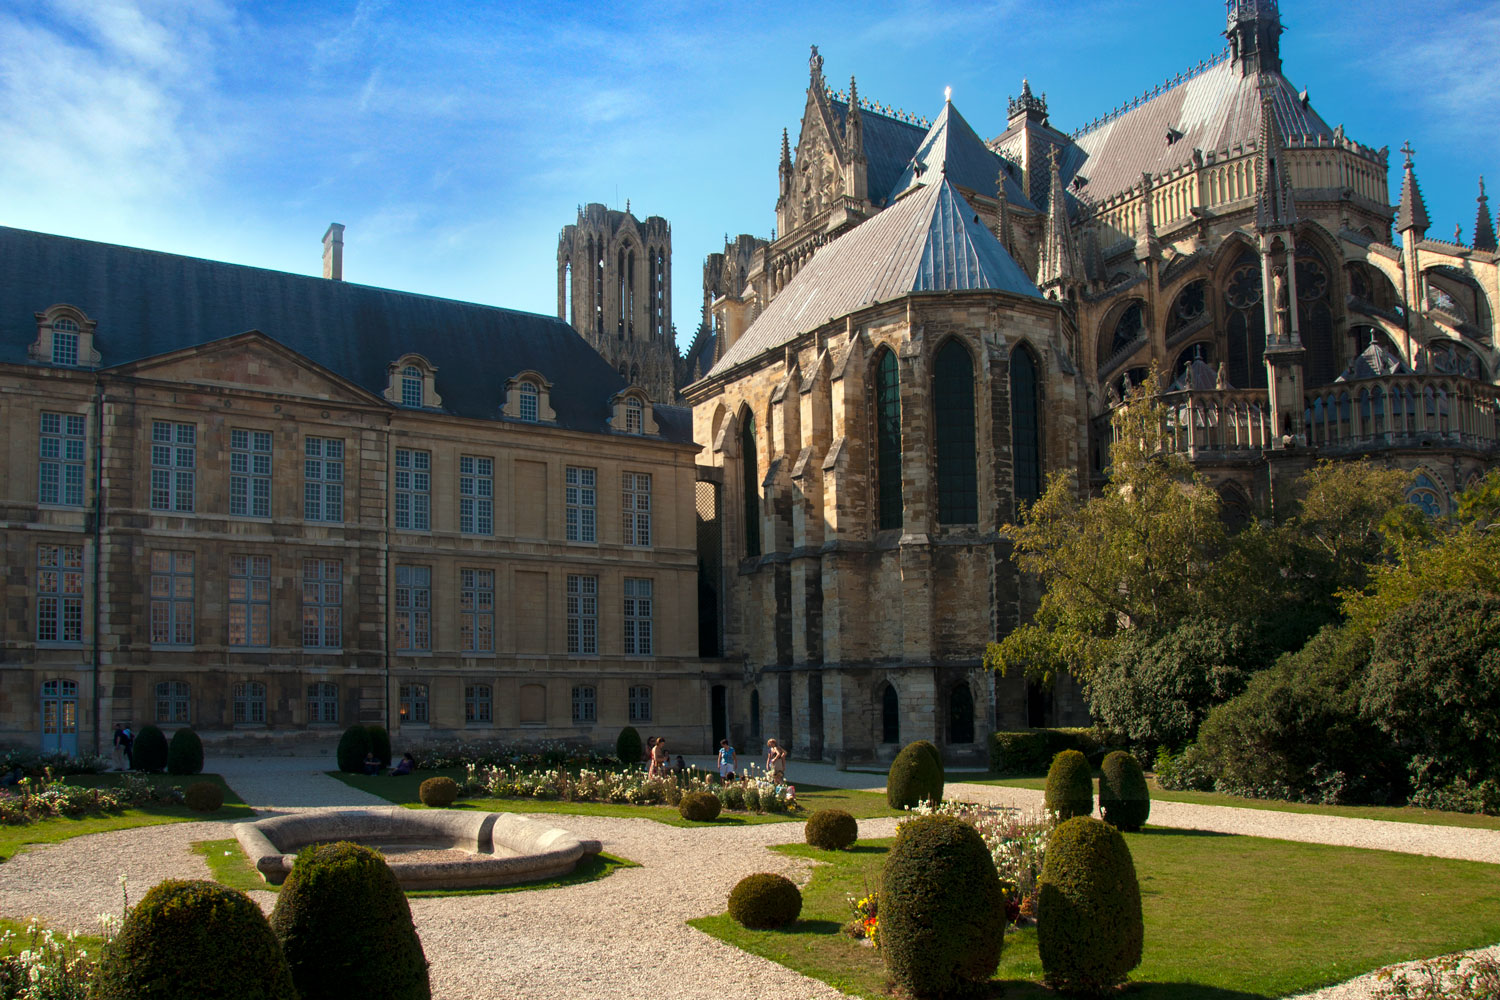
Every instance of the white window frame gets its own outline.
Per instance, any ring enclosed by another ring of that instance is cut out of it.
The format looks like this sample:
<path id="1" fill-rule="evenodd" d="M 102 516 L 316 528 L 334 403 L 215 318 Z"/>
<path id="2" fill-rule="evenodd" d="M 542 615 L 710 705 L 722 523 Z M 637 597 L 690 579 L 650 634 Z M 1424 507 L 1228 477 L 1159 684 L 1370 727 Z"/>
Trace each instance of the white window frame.
<path id="1" fill-rule="evenodd" d="M 270 611 L 271 559 L 268 555 L 231 554 L 228 594 L 229 613 L 227 634 L 229 646 L 239 648 L 265 648 L 270 646 Z"/>
<path id="2" fill-rule="evenodd" d="M 651 473 L 624 472 L 622 478 L 622 519 L 623 543 L 628 546 L 651 547 Z"/>
<path id="3" fill-rule="evenodd" d="M 153 510 L 177 513 L 191 513 L 195 511 L 196 473 L 196 424 L 165 421 L 152 421 L 150 506 Z"/>
<path id="4" fill-rule="evenodd" d="M 233 692 L 233 724 L 238 725 L 264 725 L 267 719 L 266 710 L 266 684 L 253 680 L 234 684 Z"/>
<path id="5" fill-rule="evenodd" d="M 597 542 L 597 474 L 595 468 L 567 466 L 565 470 L 565 497 L 566 541 Z"/>
<path id="6" fill-rule="evenodd" d="M 400 653 L 431 652 L 431 586 L 432 574 L 430 566 L 398 565 L 396 569 L 394 594 L 395 612 L 393 627 L 395 634 L 395 648 Z"/>
<path id="7" fill-rule="evenodd" d="M 83 640 L 83 547 L 79 545 L 42 544 L 37 546 L 37 612 L 36 635 L 38 643 L 81 644 Z"/>
<path id="8" fill-rule="evenodd" d="M 473 726 L 484 726 L 493 725 L 493 687 L 488 684 L 466 684 L 464 689 L 465 703 L 465 724 Z"/>
<path id="9" fill-rule="evenodd" d="M 631 723 L 651 722 L 653 713 L 652 706 L 652 688 L 648 685 L 633 685 L 628 688 L 628 718 Z"/>
<path id="10" fill-rule="evenodd" d="M 84 415 L 43 411 L 40 416 L 38 484 L 38 503 L 51 506 L 81 507 L 84 503 L 84 468 L 86 448 L 87 419 Z"/>
<path id="11" fill-rule="evenodd" d="M 230 433 L 230 515 L 240 517 L 270 518 L 272 514 L 272 459 L 273 439 L 272 432 L 234 427 Z"/>
<path id="12" fill-rule="evenodd" d="M 310 683 L 307 688 L 307 723 L 312 724 L 338 724 L 339 718 L 338 684 L 324 681 Z"/>
<path id="13" fill-rule="evenodd" d="M 431 531 L 431 451 L 399 448 L 395 450 L 394 485 L 395 494 L 394 513 L 395 529 L 400 530 Z"/>
<path id="14" fill-rule="evenodd" d="M 429 688 L 427 684 L 411 682 L 399 685 L 399 722 L 404 725 L 428 725 L 430 721 L 430 711 Z"/>
<path id="15" fill-rule="evenodd" d="M 574 685 L 571 690 L 571 700 L 572 720 L 573 724 L 593 724 L 597 722 L 597 695 L 596 688 L 591 685 Z"/>
<path id="16" fill-rule="evenodd" d="M 598 576 L 569 574 L 566 581 L 567 593 L 567 646 L 569 654 L 588 655 L 598 655 Z"/>
<path id="17" fill-rule="evenodd" d="M 493 534 L 493 496 L 494 492 L 493 459 L 488 457 L 461 455 L 459 466 L 459 491 L 460 497 L 459 526 L 461 534 L 488 536 Z"/>
<path id="18" fill-rule="evenodd" d="M 302 563 L 302 646 L 306 649 L 342 649 L 342 600 L 343 588 L 342 573 L 343 561 L 339 559 L 303 558 Z"/>
<path id="19" fill-rule="evenodd" d="M 187 647 L 194 644 L 195 618 L 195 584 L 196 554 L 190 551 L 158 549 L 150 552 L 150 612 L 148 624 L 151 645 Z"/>
<path id="20" fill-rule="evenodd" d="M 411 408 L 422 408 L 424 404 L 424 376 L 420 369 L 413 365 L 406 365 L 399 374 L 399 381 L 400 405 Z"/>
<path id="21" fill-rule="evenodd" d="M 159 681 L 155 686 L 155 722 L 171 724 L 189 724 L 191 720 L 191 687 L 187 681 Z"/>
<path id="22" fill-rule="evenodd" d="M 330 438 L 308 435 L 304 439 L 304 521 L 339 523 L 344 521 L 343 507 L 345 475 L 344 462 L 346 453 L 344 439 Z"/>
<path id="23" fill-rule="evenodd" d="M 460 568 L 460 592 L 461 596 L 460 613 L 460 649 L 465 652 L 490 653 L 494 651 L 494 589 L 495 575 L 493 569 L 471 568 Z"/>
<path id="24" fill-rule="evenodd" d="M 649 578 L 628 578 L 624 578 L 623 616 L 624 655 L 639 656 L 648 656 L 653 654 L 653 633 L 652 622 L 653 600 L 653 581 Z"/>

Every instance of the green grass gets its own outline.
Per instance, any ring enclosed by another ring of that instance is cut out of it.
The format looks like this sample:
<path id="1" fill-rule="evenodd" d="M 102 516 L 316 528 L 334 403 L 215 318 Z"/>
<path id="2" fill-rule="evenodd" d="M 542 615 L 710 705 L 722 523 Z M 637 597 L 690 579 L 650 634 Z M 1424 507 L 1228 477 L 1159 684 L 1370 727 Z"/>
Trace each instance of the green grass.
<path id="1" fill-rule="evenodd" d="M 0 939 L 7 933 L 13 934 L 11 938 L 0 945 L 0 955 L 15 955 L 31 947 L 31 936 L 29 932 L 32 921 L 20 921 L 7 918 L 0 918 Z M 79 934 L 74 939 L 74 947 L 88 952 L 90 956 L 97 956 L 103 948 L 103 940 L 101 936 Z M 37 921 L 38 930 L 45 928 L 47 924 Z"/>
<path id="2" fill-rule="evenodd" d="M 1224 1000 L 1286 996 L 1338 983 L 1387 964 L 1487 945 L 1500 939 L 1500 874 L 1493 865 L 1393 853 L 1147 827 L 1142 833 L 1126 835 L 1141 882 L 1146 933 L 1143 963 L 1132 975 L 1131 996 L 1149 1000 Z M 737 946 L 864 997 L 888 997 L 890 987 L 878 953 L 839 933 L 850 917 L 847 897 L 877 887 L 889 840 L 860 842 L 852 853 L 825 852 L 799 844 L 773 848 L 786 854 L 828 861 L 814 870 L 798 923 L 782 931 L 750 931 L 723 915 L 689 921 L 693 926 Z M 1008 999 L 1056 996 L 1035 984 L 1041 974 L 1034 929 L 1025 929 L 1008 936 L 996 985 Z"/>
<path id="3" fill-rule="evenodd" d="M 499 812 L 542 813 L 649 819 L 677 827 L 744 825 L 784 822 L 803 822 L 813 810 L 831 808 L 843 809 L 858 819 L 903 815 L 888 807 L 883 793 L 797 784 L 797 799 L 802 808 L 794 814 L 759 814 L 727 810 L 713 823 L 700 823 L 684 820 L 674 807 L 511 798 L 461 798 L 452 808 Z M 445 775 L 460 780 L 463 776 L 463 769 L 444 769 L 394 777 L 357 775 L 329 771 L 334 777 L 354 787 L 408 808 L 422 808 L 418 794 L 420 783 L 431 777 Z"/>
<path id="4" fill-rule="evenodd" d="M 603 878 L 622 868 L 639 867 L 638 863 L 622 858 L 602 853 L 581 860 L 572 872 L 566 875 L 501 887 L 455 890 L 419 890 L 406 893 L 411 898 L 424 898 L 479 895 L 557 888 L 595 881 Z M 263 891 L 278 892 L 280 887 L 266 883 L 243 852 L 237 840 L 231 839 L 194 842 L 191 849 L 205 858 L 214 880 L 223 885 L 243 891 Z"/>
<path id="5" fill-rule="evenodd" d="M 1326 805 L 1248 798 L 1214 792 L 1163 790 L 1152 777 L 1148 781 L 1153 800 L 1308 814 L 1314 814 L 1410 823 L 1481 829 L 1500 829 L 1500 816 L 1439 811 L 1412 807 L 1337 805 Z M 965 779 L 970 783 L 1041 790 L 1045 788 L 1045 776 L 1006 776 L 980 779 Z"/>
<path id="6" fill-rule="evenodd" d="M 237 822 L 251 818 L 255 814 L 224 782 L 219 775 L 203 774 L 184 778 L 166 775 L 147 776 L 159 786 L 186 785 L 200 780 L 218 783 L 224 789 L 225 805 L 213 813 L 198 813 L 182 805 L 151 804 L 127 809 L 117 814 L 99 814 L 76 817 L 53 817 L 21 825 L 0 825 L 0 860 L 7 859 L 34 845 L 55 843 L 78 836 L 169 823 L 214 820 Z M 117 772 L 98 775 L 80 775 L 67 777 L 67 783 L 81 786 L 106 788 L 117 786 L 121 777 Z"/>

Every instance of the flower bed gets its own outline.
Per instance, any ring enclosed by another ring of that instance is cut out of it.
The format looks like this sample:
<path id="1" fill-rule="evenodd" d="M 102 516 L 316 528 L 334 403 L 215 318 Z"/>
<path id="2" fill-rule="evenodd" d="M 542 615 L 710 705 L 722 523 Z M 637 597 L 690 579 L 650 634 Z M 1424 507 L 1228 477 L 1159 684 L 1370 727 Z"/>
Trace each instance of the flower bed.
<path id="1" fill-rule="evenodd" d="M 709 773 L 690 768 L 657 778 L 633 768 L 562 767 L 540 768 L 506 765 L 484 767 L 469 763 L 461 787 L 466 797 L 527 798 L 543 800 L 677 806 L 686 792 L 702 791 L 715 795 L 725 809 L 758 813 L 788 813 L 798 810 L 794 786 L 775 783 L 763 774 L 748 774 L 739 781 L 725 785 Z"/>
<path id="2" fill-rule="evenodd" d="M 12 789 L 0 789 L 0 824 L 17 825 L 59 816 L 72 817 L 90 814 L 120 812 L 129 807 L 150 803 L 179 804 L 183 803 L 183 790 L 176 785 L 162 791 L 151 781 L 139 775 L 127 774 L 122 776 L 118 785 L 112 788 L 92 788 L 68 785 L 48 768 L 40 778 L 22 778 Z"/>
<path id="3" fill-rule="evenodd" d="M 437 742 L 418 746 L 412 750 L 418 769 L 435 770 L 461 767 L 543 769 L 565 766 L 574 769 L 581 767 L 599 768 L 615 766 L 621 763 L 615 758 L 586 745 L 555 741 L 527 744 L 495 740 Z"/>
<path id="4" fill-rule="evenodd" d="M 949 815 L 974 827 L 990 850 L 1006 899 L 1007 916 L 1012 923 L 1024 923 L 1034 919 L 1038 879 L 1041 872 L 1046 844 L 1054 823 L 1044 812 L 1035 813 L 968 803 L 945 801 L 935 807 L 923 802 L 910 811 L 915 815 Z"/>

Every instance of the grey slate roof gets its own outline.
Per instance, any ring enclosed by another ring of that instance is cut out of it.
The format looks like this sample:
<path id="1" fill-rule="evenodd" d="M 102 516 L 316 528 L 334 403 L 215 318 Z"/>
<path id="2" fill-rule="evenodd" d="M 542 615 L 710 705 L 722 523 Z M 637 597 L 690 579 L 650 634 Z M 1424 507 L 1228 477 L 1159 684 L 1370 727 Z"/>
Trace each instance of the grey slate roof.
<path id="1" fill-rule="evenodd" d="M 26 351 L 37 337 L 35 313 L 62 302 L 78 307 L 98 324 L 94 341 L 105 368 L 141 360 L 255 330 L 379 396 L 387 386 L 389 364 L 408 352 L 420 353 L 437 367 L 436 387 L 445 411 L 459 416 L 498 420 L 506 380 L 525 370 L 536 370 L 552 384 L 551 401 L 560 426 L 579 431 L 606 432 L 611 398 L 626 386 L 618 374 L 563 321 L 547 316 L 313 277 L 0 227 L 0 362 L 33 364 Z M 691 441 L 691 417 L 684 408 L 656 405 L 654 412 L 663 437 L 675 441 Z"/>
<path id="2" fill-rule="evenodd" d="M 1073 138 L 1088 157 L 1081 168 L 1065 162 L 1064 169 L 1080 170 L 1089 178 L 1089 196 L 1097 202 L 1139 183 L 1143 172 L 1160 174 L 1189 162 L 1194 148 L 1213 152 L 1258 139 L 1260 120 L 1259 76 L 1241 74 L 1238 65 L 1226 59 L 1175 85 L 1126 112 Z M 1304 106 L 1295 87 L 1279 71 L 1262 74 L 1271 87 L 1277 123 L 1282 137 L 1321 136 L 1332 141 L 1333 131 L 1310 106 Z M 1165 138 L 1170 127 L 1183 135 L 1169 146 Z"/>
<path id="3" fill-rule="evenodd" d="M 1393 375 L 1411 374 L 1411 370 L 1398 358 L 1386 351 L 1377 344 L 1372 343 L 1352 361 L 1348 367 L 1336 378 L 1334 382 L 1347 382 Z"/>
<path id="4" fill-rule="evenodd" d="M 819 249 L 709 372 L 714 375 L 783 345 L 833 319 L 871 305 L 921 291 L 958 290 L 994 290 L 1041 299 L 1040 292 L 984 225 L 947 178 L 940 183 L 923 185 L 860 226 Z"/>
<path id="5" fill-rule="evenodd" d="M 1404 166 L 1399 206 L 1395 219 L 1394 229 L 1397 233 L 1415 230 L 1420 234 L 1425 232 L 1429 226 L 1429 219 L 1415 174 L 1412 162 L 1408 155 Z"/>
<path id="6" fill-rule="evenodd" d="M 888 195 L 927 132 L 923 127 L 902 121 L 862 108 L 861 114 L 864 150 L 867 163 L 867 179 L 869 198 L 878 206 L 883 206 L 889 202 Z M 847 101 L 830 99 L 830 105 L 841 135 L 844 131 L 848 110 Z"/>
<path id="7" fill-rule="evenodd" d="M 984 143 L 950 101 L 946 101 L 943 109 L 926 134 L 889 193 L 891 201 L 915 184 L 932 184 L 943 176 L 955 184 L 982 195 L 993 197 L 996 191 L 996 182 L 1001 173 L 1002 159 Z M 1004 174 L 1007 200 L 1014 204 L 1032 206 L 1016 181 L 1007 170 Z"/>

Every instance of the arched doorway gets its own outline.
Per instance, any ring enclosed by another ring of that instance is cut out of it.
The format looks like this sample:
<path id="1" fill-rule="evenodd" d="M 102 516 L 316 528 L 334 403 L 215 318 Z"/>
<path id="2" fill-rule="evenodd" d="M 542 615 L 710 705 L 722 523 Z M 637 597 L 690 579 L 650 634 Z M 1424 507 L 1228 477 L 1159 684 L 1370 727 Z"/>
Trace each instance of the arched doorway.
<path id="1" fill-rule="evenodd" d="M 898 744 L 900 740 L 899 701 L 895 688 L 888 682 L 884 685 L 881 697 L 881 743 L 886 744 Z"/>
<path id="2" fill-rule="evenodd" d="M 962 681 L 951 690 L 949 700 L 948 740 L 950 744 L 973 744 L 975 735 L 974 716 L 974 702 L 969 685 Z"/>

